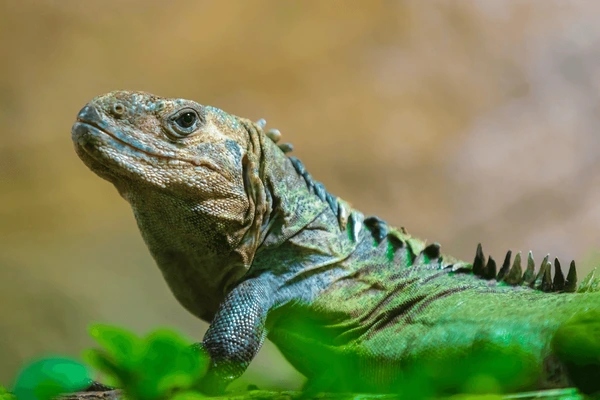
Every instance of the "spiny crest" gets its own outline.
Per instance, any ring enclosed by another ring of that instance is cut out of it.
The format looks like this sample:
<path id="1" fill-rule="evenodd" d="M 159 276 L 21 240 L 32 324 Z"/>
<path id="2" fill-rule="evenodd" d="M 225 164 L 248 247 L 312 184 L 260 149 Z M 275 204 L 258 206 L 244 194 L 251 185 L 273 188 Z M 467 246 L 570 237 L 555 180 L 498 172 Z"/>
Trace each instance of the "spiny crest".
<path id="1" fill-rule="evenodd" d="M 293 149 L 293 145 L 290 143 L 284 143 L 280 144 L 278 143 L 281 139 L 281 132 L 277 129 L 271 128 L 265 132 L 264 129 L 266 125 L 266 120 L 261 118 L 255 123 L 260 129 L 264 131 L 266 136 L 274 142 L 285 154 L 290 153 Z"/>
<path id="2" fill-rule="evenodd" d="M 303 177 L 310 191 L 318 197 L 321 201 L 326 202 L 337 217 L 340 229 L 345 230 L 349 222 L 353 228 L 353 237 L 356 237 L 358 233 L 356 231 L 359 225 L 357 223 L 358 216 L 347 204 L 337 197 L 328 192 L 322 183 L 315 181 L 305 168 L 301 161 L 294 157 L 287 155 L 298 174 Z M 266 131 L 264 131 L 266 124 L 266 119 L 260 119 L 255 123 L 265 134 L 272 141 L 286 154 L 294 150 L 291 143 L 285 143 L 279 144 L 281 137 L 280 130 L 272 128 Z"/>
<path id="3" fill-rule="evenodd" d="M 441 264 L 445 266 L 449 266 L 453 265 L 451 261 L 445 263 L 441 251 L 441 245 L 436 242 L 426 245 L 423 241 L 411 237 L 403 227 L 398 231 L 390 228 L 387 222 L 376 216 L 368 216 L 363 222 L 365 226 L 371 233 L 376 242 L 381 243 L 386 237 L 394 250 L 401 248 L 408 244 L 414 257 L 412 261 L 411 265 L 426 264 Z M 463 264 L 457 263 L 456 268 Z"/>
<path id="4" fill-rule="evenodd" d="M 470 272 L 483 279 L 489 280 L 493 279 L 514 286 L 524 285 L 545 292 L 589 292 L 600 291 L 600 276 L 596 276 L 596 270 L 592 271 L 584 280 L 578 288 L 575 262 L 571 261 L 568 273 L 565 279 L 559 259 L 555 258 L 554 263 L 554 279 L 552 279 L 552 265 L 549 261 L 549 254 L 544 258 L 536 275 L 535 264 L 532 252 L 528 252 L 527 265 L 524 272 L 521 265 L 521 252 L 517 253 L 511 266 L 512 251 L 508 251 L 499 271 L 495 260 L 490 255 L 486 263 L 481 244 L 478 244 L 475 259 L 471 269 L 466 263 L 448 261 L 444 267 L 451 267 L 454 272 Z M 313 179 L 299 159 L 288 155 L 289 159 L 299 175 L 303 177 L 310 191 L 326 202 L 337 217 L 341 230 L 346 229 L 348 222 L 354 227 L 358 226 L 357 215 L 347 204 L 328 192 L 323 184 Z M 376 241 L 381 242 L 387 237 L 395 248 L 402 248 L 406 243 L 398 236 L 393 234 L 386 222 L 377 217 L 373 216 L 364 219 L 364 224 L 371 232 Z M 412 264 L 431 263 L 443 263 L 443 258 L 441 254 L 441 246 L 437 243 L 432 243 L 417 251 Z M 279 130 L 274 128 L 264 131 L 266 124 L 266 119 L 260 119 L 255 123 L 286 155 L 294 150 L 291 143 L 278 143 L 281 139 L 281 134 Z M 355 237 L 358 232 L 353 232 Z"/>
<path id="5" fill-rule="evenodd" d="M 357 231 L 359 215 L 345 202 L 327 191 L 322 183 L 314 180 L 305 168 L 300 160 L 292 156 L 288 156 L 297 173 L 303 178 L 307 185 L 309 191 L 316 195 L 320 200 L 327 203 L 337 218 L 341 230 L 345 230 L 348 224 L 351 224 L 353 237 L 356 238 L 358 233 Z"/>
<path id="6" fill-rule="evenodd" d="M 520 285 L 527 286 L 545 292 L 575 292 L 577 289 L 577 274 L 575 262 L 571 260 L 569 270 L 565 279 L 561 265 L 556 257 L 554 261 L 554 280 L 551 273 L 552 265 L 549 261 L 549 254 L 544 258 L 536 275 L 535 264 L 531 250 L 528 254 L 527 267 L 523 273 L 521 263 L 521 252 L 517 253 L 511 267 L 511 260 L 512 252 L 509 250 L 506 255 L 499 271 L 497 273 L 497 266 L 495 260 L 490 256 L 486 261 L 483 253 L 481 244 L 478 245 L 474 261 L 472 267 L 472 271 L 475 275 L 488 280 L 495 279 L 500 282 L 515 286 Z"/>
<path id="7" fill-rule="evenodd" d="M 441 246 L 437 243 L 418 246 L 408 243 L 413 251 L 415 250 L 412 265 L 439 263 L 444 268 L 449 268 L 458 273 L 471 273 L 483 279 L 490 280 L 494 279 L 512 286 L 526 286 L 545 292 L 581 292 L 600 291 L 600 277 L 595 276 L 595 270 L 587 276 L 578 288 L 577 283 L 577 274 L 575 262 L 571 261 L 568 273 L 565 278 L 559 259 L 554 259 L 554 280 L 551 272 L 552 266 L 547 255 L 543 260 L 537 275 L 535 271 L 535 264 L 532 252 L 528 252 L 527 265 L 524 272 L 522 267 L 521 252 L 517 253 L 511 265 L 512 251 L 508 251 L 499 270 L 495 260 L 489 256 L 486 263 L 481 244 L 478 244 L 476 255 L 471 268 L 467 263 L 451 260 L 444 261 L 441 252 Z M 378 243 L 387 238 L 397 249 L 405 245 L 404 241 L 390 229 L 387 223 L 380 218 L 372 216 L 364 219 L 364 223 Z M 401 235 L 408 235 L 403 229 Z"/>
<path id="8" fill-rule="evenodd" d="M 328 203 L 333 211 L 337 213 L 340 206 L 336 197 L 327 192 L 323 184 L 314 180 L 299 159 L 291 156 L 288 156 L 298 174 L 304 178 L 310 191 L 317 195 L 321 200 Z M 259 119 L 255 124 L 264 132 L 266 136 L 276 144 L 285 154 L 289 153 L 293 150 L 293 146 L 289 143 L 278 144 L 281 139 L 281 134 L 279 130 L 272 128 L 266 131 L 264 131 L 266 124 L 266 119 Z M 347 210 L 340 210 L 344 212 Z"/>
<path id="9" fill-rule="evenodd" d="M 292 156 L 288 156 L 298 174 L 304 178 L 310 191 L 317 195 L 322 201 L 327 202 L 332 210 L 337 214 L 347 214 L 347 210 L 339 208 L 344 206 L 339 202 L 337 197 L 327 192 L 323 184 L 313 179 L 300 160 Z M 293 150 L 293 146 L 289 143 L 278 144 L 281 138 L 281 132 L 277 129 L 271 129 L 264 131 L 266 124 L 266 119 L 259 119 L 255 124 L 264 132 L 266 136 L 274 142 L 285 154 L 289 153 Z"/>

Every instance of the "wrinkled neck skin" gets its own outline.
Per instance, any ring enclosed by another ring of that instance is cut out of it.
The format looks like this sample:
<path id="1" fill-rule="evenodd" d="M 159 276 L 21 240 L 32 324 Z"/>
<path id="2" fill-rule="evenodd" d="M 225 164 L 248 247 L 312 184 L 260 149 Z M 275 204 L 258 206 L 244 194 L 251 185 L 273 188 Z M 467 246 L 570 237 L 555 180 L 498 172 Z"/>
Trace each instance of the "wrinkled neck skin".
<path id="1" fill-rule="evenodd" d="M 258 253 L 274 249 L 296 234 L 310 225 L 322 213 L 330 211 L 328 205 L 313 194 L 309 192 L 306 182 L 296 171 L 289 159 L 273 142 L 266 139 L 263 148 L 263 158 L 262 179 L 265 189 L 265 199 L 269 209 L 268 218 L 264 220 L 259 240 L 261 245 L 256 249 Z"/>
<path id="2" fill-rule="evenodd" d="M 227 292 L 249 271 L 256 253 L 277 247 L 305 227 L 328 207 L 308 191 L 305 181 L 296 172 L 286 155 L 249 120 L 239 119 L 248 132 L 248 148 L 240 160 L 239 176 L 235 176 L 236 184 L 243 188 L 238 194 L 218 199 L 206 198 L 172 187 L 161 189 L 141 185 L 137 186 L 129 180 L 118 180 L 113 182 L 124 199 L 130 203 L 143 238 L 177 300 L 193 314 L 206 321 L 210 321 Z M 227 218 L 214 211 L 215 207 L 243 209 L 244 215 L 237 218 Z"/>
<path id="3" fill-rule="evenodd" d="M 241 255 L 236 252 L 234 237 L 229 233 L 239 231 L 240 221 L 224 221 L 213 217 L 207 210 L 208 202 L 201 200 L 178 197 L 167 191 L 145 190 L 128 191 L 118 187 L 120 193 L 131 205 L 141 234 L 151 254 L 155 260 L 175 297 L 191 313 L 206 321 L 210 321 L 223 297 L 226 284 L 241 277 L 245 270 Z"/>

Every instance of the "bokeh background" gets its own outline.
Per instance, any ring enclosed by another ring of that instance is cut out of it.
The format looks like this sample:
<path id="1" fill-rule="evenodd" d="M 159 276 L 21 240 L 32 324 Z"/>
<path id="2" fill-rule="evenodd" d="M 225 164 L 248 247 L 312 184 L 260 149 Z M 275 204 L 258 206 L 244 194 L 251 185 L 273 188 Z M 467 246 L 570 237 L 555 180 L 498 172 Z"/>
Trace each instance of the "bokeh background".
<path id="1" fill-rule="evenodd" d="M 536 252 L 538 262 L 548 251 L 566 261 L 576 259 L 584 271 L 590 271 L 600 247 L 600 23 L 600 3 L 593 0 L 328 1 L 232 0 L 211 1 L 103 0 L 0 0 L 0 349 L 0 382 L 9 385 L 21 363 L 33 356 L 56 353 L 74 355 L 90 344 L 85 327 L 92 321 L 122 324 L 142 334 L 160 326 L 174 327 L 199 340 L 207 327 L 176 304 L 143 244 L 128 206 L 111 186 L 88 171 L 73 152 L 69 131 L 78 110 L 95 95 L 115 89 L 145 90 L 166 96 L 191 98 L 254 119 L 265 117 L 271 127 L 278 127 L 314 176 L 366 214 L 378 215 L 420 237 L 441 242 L 446 252 L 471 261 L 478 241 L 499 260 L 507 249 Z M 268 343 L 243 378 L 264 387 L 298 387 L 302 379 Z"/>

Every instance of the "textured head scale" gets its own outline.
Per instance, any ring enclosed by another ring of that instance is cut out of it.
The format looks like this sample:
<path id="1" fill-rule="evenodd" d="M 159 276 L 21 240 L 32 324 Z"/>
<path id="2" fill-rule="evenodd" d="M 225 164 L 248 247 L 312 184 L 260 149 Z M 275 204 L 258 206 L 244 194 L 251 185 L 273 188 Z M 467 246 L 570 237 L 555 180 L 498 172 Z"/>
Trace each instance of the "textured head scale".
<path id="1" fill-rule="evenodd" d="M 244 197 L 242 180 L 243 160 L 248 157 L 249 136 L 241 120 L 214 107 L 204 106 L 189 100 L 160 98 L 147 93 L 119 91 L 97 97 L 82 109 L 72 132 L 77 152 L 90 168 L 106 179 L 114 183 L 125 197 L 130 190 L 142 190 L 146 187 L 176 190 L 180 197 L 182 189 L 194 196 L 213 198 L 217 196 L 233 199 Z"/>

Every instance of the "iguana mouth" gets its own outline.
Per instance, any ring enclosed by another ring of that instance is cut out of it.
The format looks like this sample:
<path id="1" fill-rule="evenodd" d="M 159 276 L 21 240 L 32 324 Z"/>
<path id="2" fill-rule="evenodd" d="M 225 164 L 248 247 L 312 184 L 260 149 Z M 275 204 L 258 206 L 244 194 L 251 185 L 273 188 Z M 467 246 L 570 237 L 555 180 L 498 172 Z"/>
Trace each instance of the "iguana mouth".
<path id="1" fill-rule="evenodd" d="M 146 151 L 120 138 L 116 135 L 107 130 L 100 127 L 97 123 L 90 121 L 83 120 L 78 118 L 76 123 L 74 129 L 78 134 L 81 129 L 83 129 L 87 132 L 97 136 L 100 135 L 105 135 L 110 137 L 111 139 L 136 151 L 151 156 L 159 158 L 168 159 L 175 159 L 160 154 Z"/>
<path id="2" fill-rule="evenodd" d="M 122 138 L 121 135 L 116 134 L 96 120 L 100 118 L 97 114 L 97 111 L 92 110 L 90 106 L 86 106 L 79 114 L 73 127 L 73 132 L 80 136 L 85 134 L 97 137 L 102 136 L 108 137 L 116 142 L 117 144 L 125 146 L 134 151 L 149 157 L 167 160 L 171 162 L 178 162 L 187 163 L 192 165 L 206 168 L 222 176 L 227 180 L 231 180 L 231 177 L 227 176 L 215 165 L 208 160 L 192 159 L 182 159 L 162 154 L 144 149 Z M 90 153 L 89 146 L 81 146 L 86 152 Z M 89 154 L 93 156 L 94 154 Z"/>

